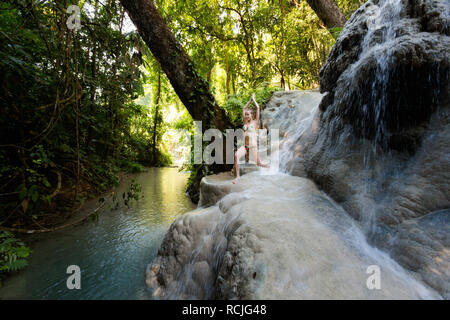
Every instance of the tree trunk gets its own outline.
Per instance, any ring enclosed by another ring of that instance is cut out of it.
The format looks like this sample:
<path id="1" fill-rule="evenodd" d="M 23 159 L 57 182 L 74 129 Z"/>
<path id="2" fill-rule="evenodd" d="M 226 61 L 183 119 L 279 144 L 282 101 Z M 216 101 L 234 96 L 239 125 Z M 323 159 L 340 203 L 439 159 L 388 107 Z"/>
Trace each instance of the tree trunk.
<path id="1" fill-rule="evenodd" d="M 230 93 L 230 77 L 231 79 L 230 72 L 230 67 L 228 61 L 228 57 L 226 54 L 225 58 L 226 72 L 226 90 L 227 98 Z"/>
<path id="2" fill-rule="evenodd" d="M 223 109 L 219 107 L 210 91 L 209 87 L 203 78 L 198 75 L 190 59 L 167 26 L 153 2 L 149 0 L 120 0 L 123 6 L 126 10 L 142 38 L 148 46 L 156 59 L 167 76 L 175 91 L 183 103 L 194 120 L 201 121 L 203 130 L 214 127 L 223 130 L 227 127 L 229 123 L 227 118 Z"/>
<path id="3" fill-rule="evenodd" d="M 232 80 L 231 80 L 233 92 L 233 94 L 236 94 L 236 74 L 232 73 L 231 74 Z"/>
<path id="4" fill-rule="evenodd" d="M 156 97 L 155 108 L 154 123 L 153 128 L 152 149 L 152 159 L 153 165 L 157 165 L 156 150 L 157 152 L 156 145 L 157 130 L 159 118 L 159 106 L 161 91 L 161 72 L 159 69 L 158 74 L 158 84 Z"/>
<path id="5" fill-rule="evenodd" d="M 206 78 L 207 82 L 210 83 L 211 83 L 211 81 L 212 67 L 208 72 Z"/>
<path id="6" fill-rule="evenodd" d="M 281 79 L 280 80 L 280 85 L 283 90 L 285 90 L 285 82 L 283 72 L 280 72 Z"/>
<path id="7" fill-rule="evenodd" d="M 346 21 L 345 16 L 333 0 L 306 0 L 307 2 L 328 29 L 336 27 L 343 27 Z"/>

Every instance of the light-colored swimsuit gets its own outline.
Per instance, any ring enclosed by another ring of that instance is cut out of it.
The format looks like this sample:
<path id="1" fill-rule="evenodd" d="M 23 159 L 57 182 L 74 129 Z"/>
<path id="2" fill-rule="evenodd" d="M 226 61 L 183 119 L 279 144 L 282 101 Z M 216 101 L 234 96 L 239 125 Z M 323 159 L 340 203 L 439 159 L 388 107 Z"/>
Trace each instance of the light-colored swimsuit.
<path id="1" fill-rule="evenodd" d="M 248 125 L 244 125 L 243 128 L 243 129 L 246 133 L 247 131 L 256 133 L 256 129 L 254 125 L 255 124 L 249 124 L 251 125 L 246 126 Z"/>
<path id="2" fill-rule="evenodd" d="M 256 138 L 257 134 L 257 129 L 253 123 L 249 125 L 245 125 L 244 124 L 243 129 L 246 134 L 248 131 L 247 137 L 248 135 L 249 139 L 254 138 Z M 251 146 L 249 146 L 250 143 L 248 142 L 247 144 L 247 139 L 245 139 L 245 148 L 247 152 L 248 152 L 251 147 L 252 149 L 257 147 L 257 143 L 256 143 Z"/>

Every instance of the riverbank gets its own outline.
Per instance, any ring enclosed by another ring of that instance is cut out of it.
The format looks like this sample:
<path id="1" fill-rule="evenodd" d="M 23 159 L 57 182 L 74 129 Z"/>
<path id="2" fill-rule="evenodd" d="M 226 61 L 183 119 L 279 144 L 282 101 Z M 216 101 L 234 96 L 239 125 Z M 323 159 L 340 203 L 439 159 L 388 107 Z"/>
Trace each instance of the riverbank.
<path id="1" fill-rule="evenodd" d="M 36 228 L 13 228 L 0 226 L 0 231 L 9 232 L 15 238 L 8 238 L 21 242 L 28 247 L 36 247 L 42 234 L 49 234 L 75 227 L 83 223 L 97 219 L 101 209 L 112 205 L 112 198 L 118 188 L 128 185 L 132 179 L 136 177 L 138 173 L 119 172 L 118 177 L 118 186 L 109 188 L 110 190 L 97 195 L 93 195 L 87 200 L 79 204 L 78 208 L 64 214 L 59 213 L 59 217 L 56 212 L 47 212 L 46 214 L 53 214 L 57 217 L 50 226 L 37 223 L 34 224 Z M 20 274 L 21 270 L 13 270 L 15 271 L 5 272 L 0 275 L 0 287 L 5 280 L 12 276 Z M 25 259 L 30 257 L 21 257 L 28 263 Z"/>
<path id="2" fill-rule="evenodd" d="M 49 206 L 43 216 L 52 216 L 52 220 L 43 222 L 30 217 L 33 221 L 24 226 L 15 224 L 11 227 L 0 226 L 0 231 L 2 230 L 17 233 L 23 236 L 27 234 L 43 233 L 52 232 L 66 228 L 83 221 L 93 214 L 97 213 L 98 211 L 103 205 L 99 203 L 98 199 L 107 199 L 113 195 L 116 187 L 111 186 L 108 191 L 92 193 L 88 192 L 90 186 L 84 186 L 84 190 L 81 190 L 80 194 L 84 194 L 81 201 L 79 200 L 72 204 L 72 210 L 68 210 L 63 212 L 54 207 Z M 120 185 L 133 178 L 138 173 L 118 172 L 117 184 Z M 70 194 L 72 193 L 66 190 L 72 189 L 68 186 L 58 188 L 65 190 L 60 193 Z M 81 217 L 79 213 L 88 210 L 92 210 L 92 213 Z"/>

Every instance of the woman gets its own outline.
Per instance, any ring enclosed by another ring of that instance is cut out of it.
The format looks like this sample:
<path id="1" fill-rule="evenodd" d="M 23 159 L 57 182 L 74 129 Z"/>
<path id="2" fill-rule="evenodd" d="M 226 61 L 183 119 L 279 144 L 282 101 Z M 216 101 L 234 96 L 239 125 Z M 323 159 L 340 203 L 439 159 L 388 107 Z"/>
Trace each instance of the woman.
<path id="1" fill-rule="evenodd" d="M 260 158 L 257 145 L 257 132 L 259 128 L 260 118 L 260 108 L 258 104 L 255 99 L 255 95 L 253 94 L 250 101 L 244 106 L 243 111 L 243 120 L 244 124 L 243 128 L 244 132 L 244 138 L 245 144 L 238 149 L 235 154 L 234 159 L 234 168 L 236 176 L 232 183 L 234 184 L 238 181 L 240 176 L 239 167 L 239 160 L 248 153 L 251 159 L 256 159 L 256 164 L 259 166 L 268 168 L 270 165 L 265 164 L 260 161 Z M 256 117 L 254 117 L 253 110 L 249 107 L 252 102 L 256 105 Z"/>

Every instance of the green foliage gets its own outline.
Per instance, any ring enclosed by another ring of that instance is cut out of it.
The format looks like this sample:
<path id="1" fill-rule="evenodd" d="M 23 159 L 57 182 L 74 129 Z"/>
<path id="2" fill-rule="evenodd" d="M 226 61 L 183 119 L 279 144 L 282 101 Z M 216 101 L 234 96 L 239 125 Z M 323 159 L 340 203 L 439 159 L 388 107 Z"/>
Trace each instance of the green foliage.
<path id="1" fill-rule="evenodd" d="M 334 27 L 336 28 L 332 28 L 329 30 L 331 34 L 332 34 L 335 39 L 337 39 L 339 35 L 343 28 L 341 27 Z"/>
<path id="2" fill-rule="evenodd" d="M 172 165 L 173 161 L 171 155 L 167 152 L 161 149 L 162 150 L 157 150 L 159 151 L 158 156 L 159 161 L 158 166 L 162 167 L 164 166 L 168 166 Z"/>
<path id="3" fill-rule="evenodd" d="M 67 4 L 57 1 L 31 1 L 11 0 L 0 3 L 0 131 L 0 212 L 0 217 L 6 225 L 17 224 L 26 225 L 52 208 L 72 207 L 66 202 L 86 196 L 85 192 L 98 192 L 118 183 L 117 173 L 121 170 L 136 172 L 142 170 L 142 165 L 152 165 L 155 161 L 149 151 L 152 117 L 151 112 L 145 107 L 132 102 L 143 92 L 144 78 L 140 69 L 146 49 L 136 32 L 125 31 L 126 14 L 118 0 L 103 3 L 93 0 L 71 2 L 82 7 L 81 28 L 75 32 L 67 28 Z M 64 194 L 58 190 L 58 179 L 60 175 L 63 184 Z M 166 164 L 170 159 L 164 154 L 157 164 Z"/>
<path id="4" fill-rule="evenodd" d="M 274 87 L 270 86 L 269 83 L 263 83 L 255 89 L 243 90 L 235 94 L 230 95 L 224 106 L 224 108 L 233 125 L 236 127 L 242 126 L 242 114 L 243 108 L 247 102 L 251 99 L 252 94 L 255 94 L 255 98 L 258 103 L 261 107 L 268 101 L 274 92 L 282 88 Z M 254 107 L 254 105 L 251 106 Z"/>
<path id="5" fill-rule="evenodd" d="M 142 197 L 141 195 L 142 191 L 142 187 L 137 183 L 133 180 L 128 189 L 126 192 L 123 192 L 122 197 L 125 206 L 126 205 L 128 207 L 131 200 L 133 200 L 137 201 Z"/>
<path id="6" fill-rule="evenodd" d="M 318 74 L 340 30 L 327 30 L 316 14 L 305 1 L 276 0 L 248 0 L 244 1 L 228 0 L 215 1 L 207 0 L 188 0 L 176 1 L 162 0 L 156 2 L 159 9 L 169 22 L 169 26 L 188 53 L 193 61 L 196 69 L 209 83 L 219 102 L 224 103 L 230 93 L 236 93 L 244 88 L 249 89 L 254 88 L 265 82 L 269 82 L 284 89 L 304 89 L 317 88 L 319 79 Z M 364 1 L 360 0 L 336 0 L 338 6 L 348 18 Z"/>
<path id="7" fill-rule="evenodd" d="M 169 166 L 178 143 L 169 140 L 177 129 L 193 130 L 193 121 L 189 114 L 179 112 L 184 108 L 160 67 L 135 31 L 127 30 L 127 16 L 119 0 L 100 2 L 96 0 L 76 1 L 38 1 L 8 0 L 0 3 L 0 140 L 0 217 L 6 225 L 26 225 L 32 223 L 50 209 L 72 207 L 74 201 L 87 197 L 87 193 L 100 192 L 118 183 L 117 173 L 121 170 L 138 173 L 145 166 Z M 156 4 L 175 36 L 192 60 L 191 66 L 206 83 L 235 126 L 240 127 L 242 107 L 254 92 L 261 106 L 278 87 L 284 89 L 302 89 L 317 88 L 319 81 L 319 71 L 341 29 L 327 30 L 305 1 L 238 0 L 157 0 Z M 75 32 L 66 28 L 68 3 L 82 6 L 81 28 Z M 336 0 L 347 18 L 361 4 L 361 0 Z M 196 90 L 206 90 L 200 84 Z M 179 113 L 171 118 L 175 108 Z"/>
<path id="8" fill-rule="evenodd" d="M 128 161 L 124 161 L 124 162 L 121 166 L 126 172 L 133 173 L 139 173 L 145 171 L 145 167 L 139 163 Z"/>
<path id="9" fill-rule="evenodd" d="M 357 10 L 360 6 L 366 2 L 366 0 L 336 0 L 336 2 L 339 7 L 346 17 L 348 20 L 353 13 L 353 12 Z"/>
<path id="10" fill-rule="evenodd" d="M 23 242 L 16 239 L 12 233 L 5 231 L 0 231 L 0 286 L 1 284 L 1 277 L 10 272 L 19 270 L 25 268 L 28 264 L 26 258 L 30 255 L 31 251 Z"/>
<path id="11" fill-rule="evenodd" d="M 112 204 L 108 206 L 112 210 L 117 210 L 122 204 L 130 208 L 131 202 L 132 200 L 139 201 L 139 199 L 143 198 L 141 185 L 135 182 L 134 178 L 128 187 L 126 191 L 122 192 L 121 198 L 120 196 L 118 197 L 114 192 L 112 199 Z M 98 219 L 98 215 L 94 213 L 91 217 L 94 222 Z M 98 201 L 103 203 L 106 199 L 102 198 Z"/>

